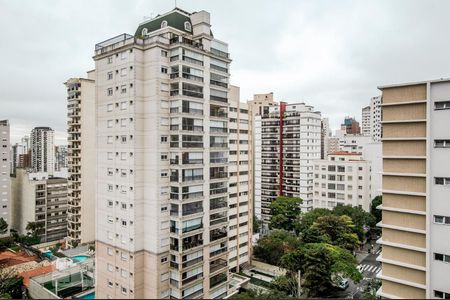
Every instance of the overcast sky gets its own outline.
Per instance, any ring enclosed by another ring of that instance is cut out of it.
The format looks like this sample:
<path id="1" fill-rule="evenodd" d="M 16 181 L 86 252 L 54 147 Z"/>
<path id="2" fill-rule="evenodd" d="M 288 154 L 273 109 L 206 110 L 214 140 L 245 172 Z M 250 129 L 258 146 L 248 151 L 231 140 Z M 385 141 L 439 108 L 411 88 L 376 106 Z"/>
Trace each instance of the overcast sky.
<path id="1" fill-rule="evenodd" d="M 369 104 L 370 97 L 380 94 L 377 85 L 450 77 L 450 1 L 390 1 L 367 1 L 233 0 L 178 0 L 177 6 L 190 12 L 204 10 L 211 13 L 212 30 L 216 38 L 228 43 L 232 59 L 231 83 L 241 87 L 241 101 L 247 100 L 255 93 L 274 92 L 275 99 L 290 102 L 303 101 L 314 106 L 325 116 L 330 118 L 331 127 L 336 130 L 346 114 L 361 119 L 361 108 Z M 13 143 L 36 126 L 49 126 L 56 130 L 57 144 L 66 143 L 66 93 L 63 83 L 67 78 L 85 76 L 85 71 L 95 68 L 92 58 L 95 44 L 121 33 L 134 33 L 138 25 L 144 18 L 164 13 L 174 8 L 175 0 L 82 0 L 72 1 L 50 0 L 0 0 L 0 59 L 3 70 L 0 74 L 0 119 L 10 119 Z"/>

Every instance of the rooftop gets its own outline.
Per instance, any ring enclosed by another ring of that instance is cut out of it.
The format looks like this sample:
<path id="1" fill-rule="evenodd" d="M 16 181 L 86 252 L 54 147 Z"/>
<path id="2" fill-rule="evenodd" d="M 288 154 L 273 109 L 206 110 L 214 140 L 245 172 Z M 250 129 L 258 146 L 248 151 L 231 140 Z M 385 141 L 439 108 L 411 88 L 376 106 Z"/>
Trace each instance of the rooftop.
<path id="1" fill-rule="evenodd" d="M 413 82 L 405 83 L 401 83 L 385 85 L 378 86 L 377 88 L 381 90 L 387 88 L 399 87 L 404 86 L 420 85 L 422 84 L 431 83 L 446 82 L 450 81 L 450 78 L 442 78 L 438 79 L 430 80 Z"/>
<path id="2" fill-rule="evenodd" d="M 134 36 L 140 38 L 151 32 L 152 32 L 164 27 L 169 26 L 187 33 L 192 33 L 192 25 L 190 17 L 191 14 L 178 8 L 176 8 L 171 11 L 162 15 L 159 15 L 152 19 L 144 22 L 140 24 L 135 33 Z M 184 26 L 187 21 L 189 23 L 189 27 Z M 186 29 L 190 28 L 190 30 Z"/>
<path id="3" fill-rule="evenodd" d="M 342 151 L 337 151 L 329 154 L 330 155 L 338 155 L 343 156 L 341 155 L 354 156 L 358 156 L 363 154 L 359 152 Z"/>

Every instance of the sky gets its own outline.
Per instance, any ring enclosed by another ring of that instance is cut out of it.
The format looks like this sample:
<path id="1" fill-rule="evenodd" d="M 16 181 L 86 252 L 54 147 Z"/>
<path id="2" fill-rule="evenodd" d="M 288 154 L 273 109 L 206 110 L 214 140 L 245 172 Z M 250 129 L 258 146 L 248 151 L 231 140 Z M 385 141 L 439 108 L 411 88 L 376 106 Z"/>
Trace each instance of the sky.
<path id="1" fill-rule="evenodd" d="M 204 10 L 211 13 L 212 30 L 216 39 L 228 42 L 231 59 L 231 83 L 241 87 L 241 102 L 251 99 L 253 94 L 273 92 L 275 99 L 290 103 L 305 102 L 329 118 L 332 129 L 338 129 L 346 114 L 361 119 L 361 109 L 369 104 L 370 98 L 381 94 L 376 86 L 398 83 L 450 77 L 450 40 L 447 35 L 450 25 L 450 1 L 379 0 L 375 1 L 297 0 L 177 0 L 178 7 L 190 12 Z M 50 126 L 55 130 L 56 144 L 66 144 L 67 109 L 66 91 L 63 84 L 70 77 L 85 77 L 85 72 L 94 68 L 93 56 L 95 44 L 122 33 L 134 34 L 139 22 L 171 10 L 175 7 L 175 0 L 79 0 L 75 1 L 49 0 L 0 0 L 0 59 L 3 70 L 0 74 L 0 119 L 9 119 L 11 124 L 11 138 L 14 143 L 36 126 Z"/>

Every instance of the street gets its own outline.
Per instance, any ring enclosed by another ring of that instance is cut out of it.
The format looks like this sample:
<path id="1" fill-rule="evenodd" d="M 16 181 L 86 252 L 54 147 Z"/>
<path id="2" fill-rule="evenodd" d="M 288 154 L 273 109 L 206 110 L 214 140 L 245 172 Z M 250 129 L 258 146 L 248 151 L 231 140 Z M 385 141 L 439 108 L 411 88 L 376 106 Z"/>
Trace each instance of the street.
<path id="1" fill-rule="evenodd" d="M 359 265 L 358 265 L 364 278 L 357 284 L 353 283 L 350 279 L 349 283 L 349 287 L 345 290 L 338 293 L 336 297 L 343 298 L 361 298 L 362 293 L 367 285 L 371 279 L 376 277 L 376 275 L 381 269 L 381 263 L 375 260 L 381 254 L 381 249 L 378 245 L 374 245 L 373 253 L 368 254 L 367 250 L 371 246 L 366 244 L 362 251 L 357 252 L 357 258 Z"/>

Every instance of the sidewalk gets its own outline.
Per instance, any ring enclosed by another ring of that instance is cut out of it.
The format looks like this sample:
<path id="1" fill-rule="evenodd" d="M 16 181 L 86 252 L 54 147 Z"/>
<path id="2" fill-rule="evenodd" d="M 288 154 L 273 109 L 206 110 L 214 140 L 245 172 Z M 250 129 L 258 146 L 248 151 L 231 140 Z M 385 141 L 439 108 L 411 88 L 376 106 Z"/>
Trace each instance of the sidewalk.
<path id="1" fill-rule="evenodd" d="M 369 249 L 371 248 L 371 244 L 373 244 L 374 248 L 373 249 L 375 253 L 379 248 L 381 246 L 377 244 L 373 240 L 372 243 L 368 243 L 364 244 L 361 250 L 357 250 L 356 253 L 356 257 L 358 265 L 359 264 L 365 259 L 369 256 L 368 249 Z"/>

